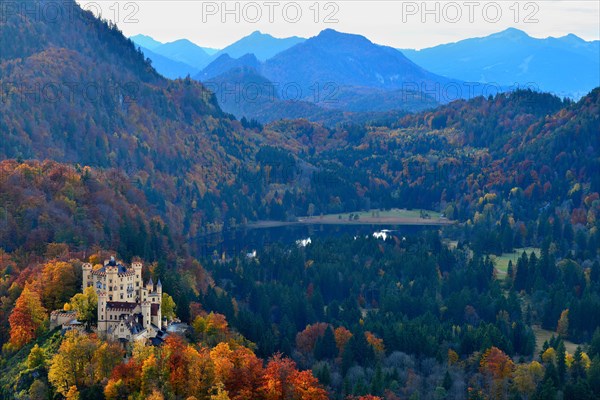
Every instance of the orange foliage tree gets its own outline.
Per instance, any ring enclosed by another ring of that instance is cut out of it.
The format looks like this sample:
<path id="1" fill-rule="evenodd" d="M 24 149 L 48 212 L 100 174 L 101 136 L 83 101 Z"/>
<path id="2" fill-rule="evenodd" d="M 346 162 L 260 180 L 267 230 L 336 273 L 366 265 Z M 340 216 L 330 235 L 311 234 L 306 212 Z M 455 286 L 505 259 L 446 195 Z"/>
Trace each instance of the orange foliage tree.
<path id="1" fill-rule="evenodd" d="M 301 332 L 296 335 L 296 345 L 298 350 L 302 353 L 306 355 L 310 354 L 314 351 L 317 340 L 325 334 L 325 332 L 329 326 L 327 323 L 314 323 L 316 324 L 309 325 Z"/>
<path id="2" fill-rule="evenodd" d="M 339 327 L 335 329 L 334 333 L 336 344 L 337 347 L 340 355 L 341 356 L 347 343 L 353 335 L 352 334 L 349 330 L 344 327 Z"/>
<path id="3" fill-rule="evenodd" d="M 39 293 L 33 288 L 31 283 L 27 283 L 24 288 L 21 294 L 17 300 L 14 308 L 9 318 L 10 330 L 10 344 L 17 348 L 21 347 L 35 338 L 40 333 L 44 330 L 48 318 L 46 309 L 42 305 Z"/>
<path id="4" fill-rule="evenodd" d="M 512 377 L 515 369 L 515 365 L 510 357 L 501 350 L 495 347 L 491 347 L 483 353 L 480 363 L 480 370 L 488 379 L 487 386 L 492 398 L 502 399 L 507 397 L 508 385 L 508 379 Z"/>
<path id="5" fill-rule="evenodd" d="M 279 354 L 271 358 L 265 369 L 263 386 L 264 396 L 265 400 L 280 400 L 284 399 L 301 400 L 327 400 L 327 392 L 319 386 L 316 378 L 308 371 L 297 371 L 295 362 L 290 359 L 284 358 Z"/>

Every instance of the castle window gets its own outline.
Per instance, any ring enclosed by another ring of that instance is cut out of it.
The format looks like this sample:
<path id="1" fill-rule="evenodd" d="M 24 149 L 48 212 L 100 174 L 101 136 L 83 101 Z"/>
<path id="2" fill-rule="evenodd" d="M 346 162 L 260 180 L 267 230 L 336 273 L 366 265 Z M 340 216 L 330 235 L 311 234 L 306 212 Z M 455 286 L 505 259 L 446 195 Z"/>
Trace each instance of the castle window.
<path id="1" fill-rule="evenodd" d="M 113 319 L 111 314 L 109 317 L 110 321 L 111 320 Z"/>
<path id="2" fill-rule="evenodd" d="M 123 299 L 123 294 L 120 294 L 120 299 Z"/>

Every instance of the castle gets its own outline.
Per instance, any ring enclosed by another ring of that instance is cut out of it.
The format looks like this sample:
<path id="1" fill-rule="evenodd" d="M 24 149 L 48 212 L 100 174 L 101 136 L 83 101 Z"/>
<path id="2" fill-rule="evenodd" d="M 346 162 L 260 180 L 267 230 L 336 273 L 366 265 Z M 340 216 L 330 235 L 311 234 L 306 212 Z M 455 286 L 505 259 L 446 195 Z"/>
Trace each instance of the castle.
<path id="1" fill-rule="evenodd" d="M 101 268 L 94 270 L 90 263 L 83 263 L 83 277 L 82 288 L 94 287 L 98 297 L 98 321 L 97 330 L 99 334 L 115 340 L 128 341 L 151 339 L 162 335 L 161 303 L 162 299 L 162 286 L 160 280 L 154 285 L 151 278 L 144 286 L 142 279 L 142 262 L 133 262 L 130 267 L 125 267 L 112 256 L 110 260 L 106 260 Z"/>

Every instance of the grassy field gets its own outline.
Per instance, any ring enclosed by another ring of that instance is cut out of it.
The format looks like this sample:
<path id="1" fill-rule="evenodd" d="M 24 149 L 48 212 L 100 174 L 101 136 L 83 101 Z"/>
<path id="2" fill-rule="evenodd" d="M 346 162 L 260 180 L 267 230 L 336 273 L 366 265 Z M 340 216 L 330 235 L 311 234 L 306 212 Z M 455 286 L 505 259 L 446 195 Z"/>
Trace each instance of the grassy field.
<path id="1" fill-rule="evenodd" d="M 532 327 L 536 338 L 536 347 L 535 354 L 539 353 L 543 347 L 543 343 L 548 340 L 552 337 L 552 335 L 556 336 L 556 333 L 551 331 L 542 329 L 541 327 L 537 325 Z M 567 340 L 564 340 L 565 347 L 566 351 L 570 353 L 570 354 L 574 354 L 578 345 L 574 343 Z"/>
<path id="2" fill-rule="evenodd" d="M 529 255 L 534 251 L 537 257 L 541 256 L 540 255 L 540 248 L 526 247 L 528 248 L 519 248 L 510 253 L 505 253 L 500 256 L 491 255 L 491 257 L 494 262 L 496 271 L 496 275 L 498 279 L 504 280 L 506 278 L 508 266 L 509 261 L 512 261 L 514 267 L 518 259 L 524 251 Z"/>
<path id="3" fill-rule="evenodd" d="M 323 215 L 322 220 L 339 220 L 341 215 L 341 219 L 348 219 L 350 214 L 359 216 L 359 219 L 378 219 L 401 218 L 414 218 L 421 219 L 421 212 L 428 215 L 432 219 L 440 219 L 441 214 L 437 212 L 429 210 L 415 209 L 410 210 L 404 209 L 391 209 L 381 211 L 379 210 L 363 211 L 351 213 L 335 214 L 331 214 Z M 321 219 L 321 216 L 313 216 L 312 219 Z"/>
<path id="4" fill-rule="evenodd" d="M 303 224 L 353 225 L 448 225 L 454 222 L 441 217 L 440 213 L 434 211 L 415 209 L 411 210 L 401 209 L 392 209 L 383 211 L 376 210 L 370 211 L 362 211 L 350 213 L 318 215 L 307 217 L 300 217 L 295 221 L 257 221 L 247 225 L 251 228 L 267 228 Z"/>

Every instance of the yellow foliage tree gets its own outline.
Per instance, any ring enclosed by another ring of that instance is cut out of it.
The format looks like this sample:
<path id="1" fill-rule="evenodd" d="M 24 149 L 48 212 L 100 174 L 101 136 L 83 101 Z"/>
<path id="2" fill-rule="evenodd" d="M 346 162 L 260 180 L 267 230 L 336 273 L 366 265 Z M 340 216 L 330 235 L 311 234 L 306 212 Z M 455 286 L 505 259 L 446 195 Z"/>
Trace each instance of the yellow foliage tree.
<path id="1" fill-rule="evenodd" d="M 533 361 L 528 364 L 521 364 L 516 367 L 513 379 L 514 386 L 518 392 L 527 398 L 533 395 L 538 385 L 544 377 L 544 368 L 538 361 Z"/>
<path id="2" fill-rule="evenodd" d="M 93 287 L 88 287 L 84 289 L 83 293 L 79 293 L 73 296 L 71 300 L 71 308 L 77 312 L 77 318 L 79 321 L 86 322 L 89 327 L 97 318 L 98 300 L 96 292 Z"/>
<path id="3" fill-rule="evenodd" d="M 49 261 L 43 267 L 40 281 L 42 298 L 45 306 L 49 309 L 56 309 L 60 307 L 74 295 L 78 288 L 75 266 L 71 263 L 59 261 Z"/>
<path id="4" fill-rule="evenodd" d="M 448 349 L 448 363 L 449 365 L 453 365 L 457 363 L 459 359 L 457 352 L 451 349 Z"/>
<path id="5" fill-rule="evenodd" d="M 567 337 L 568 335 L 569 323 L 569 319 L 568 317 L 569 313 L 569 309 L 564 309 L 566 310 L 563 310 L 558 321 L 557 325 L 557 329 L 556 331 L 559 336 L 563 337 Z"/>
<path id="6" fill-rule="evenodd" d="M 67 400 L 79 400 L 80 398 L 79 392 L 76 386 L 71 386 L 68 391 L 65 397 L 66 399 Z"/>
<path id="7" fill-rule="evenodd" d="M 556 352 L 554 348 L 550 347 L 549 348 L 545 350 L 541 357 L 543 362 L 545 363 L 554 362 L 556 358 Z"/>

